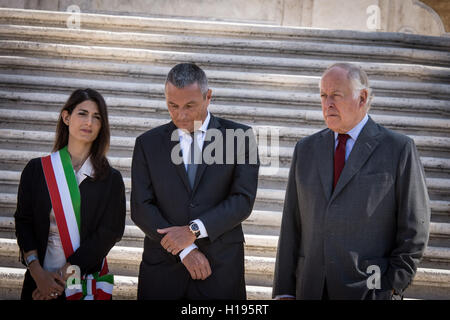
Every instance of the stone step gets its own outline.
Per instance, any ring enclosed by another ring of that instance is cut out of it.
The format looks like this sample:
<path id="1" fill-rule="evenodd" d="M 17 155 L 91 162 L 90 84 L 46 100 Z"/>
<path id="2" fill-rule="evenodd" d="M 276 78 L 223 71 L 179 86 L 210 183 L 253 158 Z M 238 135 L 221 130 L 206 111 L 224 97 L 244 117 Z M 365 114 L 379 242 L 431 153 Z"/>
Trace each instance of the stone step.
<path id="1" fill-rule="evenodd" d="M 253 125 L 253 129 L 260 146 L 259 152 L 261 156 L 270 156 L 272 153 L 271 146 L 276 147 L 276 143 L 272 139 L 278 139 L 279 153 L 281 157 L 291 157 L 293 148 L 298 140 L 319 131 L 320 128 L 301 128 L 274 126 Z M 27 150 L 27 145 L 36 147 L 40 145 L 42 150 L 50 150 L 53 145 L 55 133 L 42 130 L 33 130 L 29 126 L 27 130 L 8 128 L 0 128 L 0 141 L 4 142 L 3 148 L 5 148 L 5 143 L 18 144 L 22 145 L 24 150 Z M 32 120 L 36 121 L 39 116 L 44 121 L 57 123 L 58 113 L 43 112 L 39 113 L 31 111 L 23 111 L 19 114 L 15 112 L 16 116 L 14 118 L 14 110 L 6 110 L 4 109 L 0 111 L 0 119 L 17 124 L 21 120 L 26 124 Z M 414 140 L 419 152 L 432 151 L 443 152 L 447 153 L 450 148 L 450 138 L 437 136 L 424 136 L 408 135 Z M 113 135 L 111 138 L 111 147 L 110 151 L 113 155 L 116 150 L 120 150 L 129 151 L 123 155 L 131 156 L 135 142 L 136 137 L 128 137 Z M 113 116 L 109 116 L 110 124 L 113 130 L 123 125 L 122 129 L 127 128 L 129 132 L 134 129 L 140 130 L 133 126 L 144 123 L 137 118 Z M 168 119 L 154 119 L 143 122 L 147 124 L 146 130 L 150 129 L 168 122 Z"/>
<path id="2" fill-rule="evenodd" d="M 450 49 L 450 43 L 447 39 L 440 37 L 416 35 L 408 33 L 374 32 L 342 30 L 333 30 L 283 26 L 251 23 L 227 22 L 198 20 L 192 19 L 149 17 L 80 13 L 80 20 L 82 20 L 82 29 L 92 29 L 147 32 L 152 31 L 165 34 L 184 34 L 209 35 L 245 38 L 262 39 L 270 38 L 296 41 L 303 40 L 322 42 L 327 41 L 332 43 L 365 44 L 369 43 L 376 44 L 383 43 L 390 46 L 397 47 L 422 48 L 441 50 Z M 0 8 L 0 24 L 14 24 L 56 27 L 67 27 L 67 21 L 71 14 L 63 11 L 28 10 L 20 9 Z"/>
<path id="3" fill-rule="evenodd" d="M 350 58 L 354 60 L 359 60 L 382 61 L 408 62 L 428 64 L 432 61 L 433 65 L 439 64 L 448 66 L 450 62 L 450 53 L 445 50 L 434 50 L 386 46 L 379 44 L 344 44 L 310 41 L 291 41 L 271 39 L 262 40 L 250 38 L 244 39 L 221 37 L 217 35 L 211 36 L 204 36 L 158 34 L 146 32 L 122 32 L 86 29 L 71 29 L 63 27 L 13 25 L 3 25 L 0 32 L 0 38 L 28 41 L 38 39 L 42 42 L 54 42 L 100 46 L 136 48 L 176 50 L 221 53 L 228 52 L 254 56 L 255 54 L 262 55 L 277 55 L 283 57 L 306 57 L 311 56 L 333 58 Z"/>
<path id="4" fill-rule="evenodd" d="M 15 300 L 20 299 L 20 294 L 26 269 L 22 268 L 18 268 L 0 267 L 0 300 Z M 115 285 L 113 291 L 113 300 L 133 300 L 137 299 L 137 288 L 138 278 L 136 277 L 115 275 L 114 279 Z M 271 299 L 271 294 L 272 290 L 270 287 L 252 286 L 246 286 L 247 295 L 247 299 L 252 300 L 267 300 Z"/>
<path id="5" fill-rule="evenodd" d="M 227 105 L 214 102 L 209 106 L 209 110 L 218 116 L 234 119 L 244 123 L 259 122 L 275 125 L 279 123 L 285 125 L 325 127 L 320 105 L 313 109 L 299 106 L 295 108 L 278 108 L 244 105 Z M 380 124 L 388 128 L 414 134 L 422 133 L 422 135 L 439 134 L 447 137 L 450 130 L 450 122 L 442 117 L 426 117 L 378 114 L 369 113 L 373 119 Z M 133 113 L 140 116 L 142 125 L 146 125 L 142 121 L 150 121 L 144 117 L 153 118 L 164 117 L 168 119 L 167 105 L 161 100 L 153 100 L 147 99 L 114 97 L 105 95 L 105 99 L 112 117 L 119 114 L 128 117 Z M 0 90 L 0 102 L 14 102 L 21 105 L 13 109 L 5 108 L 0 109 L 2 119 L 13 121 L 21 121 L 16 109 L 23 109 L 23 105 L 29 105 L 33 107 L 47 103 L 59 108 L 67 99 L 70 93 L 63 94 L 47 93 L 37 93 Z M 24 121 L 39 115 L 39 120 L 55 124 L 58 116 L 56 109 L 50 117 L 48 113 L 37 113 L 42 111 L 23 110 L 20 114 Z M 135 123 L 140 122 L 136 118 Z"/>
<path id="6" fill-rule="evenodd" d="M 285 192 L 284 190 L 270 189 L 263 189 L 259 188 L 257 192 L 257 197 L 262 201 L 270 203 L 271 202 L 277 203 L 281 205 L 284 203 Z M 432 214 L 436 214 L 447 215 L 450 213 L 450 201 L 445 201 L 431 200 L 430 203 Z"/>
<path id="7" fill-rule="evenodd" d="M 0 163 L 9 163 L 21 167 L 20 172 L 26 163 L 31 159 L 48 155 L 52 148 L 49 148 L 45 151 L 30 151 L 6 149 L 0 149 Z M 445 158 L 425 157 L 421 157 L 421 161 L 427 173 L 428 172 L 435 172 L 446 173 L 450 171 L 450 159 Z M 124 175 L 130 172 L 132 157 L 113 157 L 111 156 L 107 158 L 110 160 L 112 166 L 123 172 Z M 280 147 L 278 151 L 281 164 L 284 164 L 284 167 L 288 166 L 291 160 L 294 148 Z M 276 164 L 276 157 L 267 150 L 261 149 L 260 153 L 261 157 L 261 164 L 269 166 Z M 440 182 L 435 182 L 445 185 L 445 181 Z M 279 166 L 275 166 L 276 169 Z"/>
<path id="8" fill-rule="evenodd" d="M 289 172 L 289 168 L 280 168 L 261 166 L 259 172 L 259 182 L 260 188 L 263 185 L 269 186 L 274 184 L 270 182 L 273 182 L 283 190 L 285 190 Z M 434 194 L 439 194 L 445 196 L 450 196 L 450 179 L 436 178 L 426 178 L 426 182 L 430 196 Z M 17 188 L 20 180 L 21 171 L 0 170 L 0 185 L 5 184 Z M 129 170 L 122 172 L 127 193 L 131 190 L 131 179 L 128 174 L 130 167 Z M 112 163 L 118 163 L 117 159 L 113 157 L 108 157 Z M 25 134 L 23 138 L 27 140 L 27 143 L 32 143 L 33 140 L 28 139 Z M 4 138 L 2 135 L 2 129 L 0 129 L 0 143 Z"/>
<path id="9" fill-rule="evenodd" d="M 281 223 L 281 211 L 260 210 L 254 209 L 248 219 L 244 220 L 244 231 L 249 234 L 256 235 L 260 234 L 265 235 L 278 236 Z M 450 223 L 442 222 L 438 215 L 449 215 L 449 203 L 444 201 L 431 201 L 432 211 L 432 219 L 430 225 L 430 235 L 434 238 L 450 239 Z M 15 193 L 0 193 L 0 207 L 5 207 L 15 209 L 17 196 Z M 14 222 L 12 216 L 7 217 L 0 217 L 0 220 L 4 219 L 2 224 L 0 222 L 0 229 L 7 231 L 12 232 L 14 228 Z M 134 225 L 129 215 L 130 205 L 128 200 L 126 205 L 127 211 L 127 222 L 132 228 Z M 439 211 L 439 205 L 443 206 L 446 205 L 447 211 Z M 137 233 L 135 237 L 143 237 L 143 233 Z M 258 193 L 257 200 L 261 201 L 261 197 Z M 135 234 L 130 231 L 131 235 Z"/>
<path id="10" fill-rule="evenodd" d="M 0 109 L 0 119 L 4 126 L 11 122 L 11 128 L 0 128 L 1 135 L 1 139 L 12 141 L 23 140 L 24 143 L 29 139 L 34 142 L 41 141 L 40 144 L 44 144 L 53 143 L 55 125 L 59 116 L 59 112 L 24 110 L 19 111 L 15 109 Z M 111 145 L 113 149 L 117 148 L 132 151 L 135 141 L 135 137 L 147 130 L 157 127 L 170 121 L 168 117 L 165 119 L 109 115 L 109 121 L 113 134 L 111 138 Z M 282 147 L 287 146 L 294 147 L 296 142 L 300 139 L 313 134 L 324 128 L 319 126 L 315 127 L 301 127 L 254 124 L 245 122 L 253 127 L 256 137 L 266 137 L 267 142 L 272 146 L 272 139 L 279 138 L 279 145 Z M 450 149 L 450 138 L 442 136 L 408 134 L 414 141 L 420 151 L 434 151 L 447 154 Z M 131 136 L 118 136 L 115 132 L 119 130 L 131 134 L 134 130 L 135 134 Z M 43 128 L 36 128 L 36 123 L 41 126 L 45 124 L 49 126 L 48 130 L 43 130 Z M 17 129 L 18 124 L 27 125 L 23 128 Z M 215 109 L 212 105 L 210 109 Z"/>
<path id="11" fill-rule="evenodd" d="M 83 88 L 87 87 L 94 88 L 107 96 L 115 97 L 128 96 L 140 100 L 158 98 L 158 106 L 153 106 L 165 112 L 167 108 L 164 98 L 164 81 L 153 83 L 136 79 L 125 79 L 124 81 L 102 80 L 93 79 L 44 76 L 8 74 L 1 74 L 0 79 L 0 86 L 8 89 L 9 94 L 24 88 L 32 90 L 38 94 L 41 90 L 63 92 L 67 93 L 65 99 L 70 92 L 77 88 Z M 252 110 L 256 106 L 266 107 L 276 105 L 278 110 L 282 106 L 308 107 L 321 114 L 319 91 L 317 86 L 315 92 L 285 91 L 280 88 L 272 88 L 272 90 L 262 89 L 212 87 L 213 91 L 214 103 L 220 102 L 233 103 L 233 111 L 236 107 L 234 104 L 247 103 L 253 103 Z M 446 115 L 450 115 L 450 107 L 448 103 L 448 97 L 442 100 L 434 99 L 384 97 L 375 95 L 372 103 L 373 113 L 382 110 L 391 112 L 404 112 L 413 110 L 417 113 L 424 113 L 439 112 Z M 447 92 L 450 92 L 450 86 L 446 86 Z M 34 94 L 28 91 L 24 93 Z"/>
<path id="12" fill-rule="evenodd" d="M 21 167 L 20 172 L 23 168 L 23 167 L 30 159 L 45 156 L 51 151 L 51 147 L 50 143 L 46 143 L 48 151 L 30 151 L 6 149 L 0 149 L 0 163 L 11 163 L 16 164 Z M 286 181 L 289 171 L 288 167 L 278 167 L 270 166 L 270 162 L 266 162 L 273 155 L 269 155 L 267 150 L 261 149 L 259 153 L 263 157 L 268 159 L 261 159 L 263 163 L 268 168 L 263 167 L 261 173 L 265 179 L 282 182 Z M 439 171 L 446 172 L 450 170 L 450 160 L 445 158 L 420 157 L 426 171 Z M 112 166 L 120 170 L 125 177 L 129 176 L 132 158 L 130 157 L 115 157 L 109 156 L 108 158 Z M 445 193 L 448 189 L 448 179 L 444 178 L 433 178 L 428 178 L 428 185 L 435 190 L 441 190 Z M 279 147 L 279 155 L 282 160 L 289 161 L 294 149 L 292 148 Z M 130 146 L 130 153 L 131 155 L 132 146 Z M 113 144 L 116 139 L 112 139 Z"/>
<path id="13" fill-rule="evenodd" d="M 94 62 L 86 60 L 51 59 L 15 56 L 0 56 L 0 68 L 16 72 L 23 70 L 29 74 L 48 75 L 70 74 L 87 79 L 94 77 L 127 81 L 138 80 L 149 82 L 164 83 L 166 77 L 170 67 L 124 63 L 100 62 Z M 284 88 L 297 91 L 302 90 L 317 92 L 320 80 L 320 76 L 289 75 L 285 74 L 250 72 L 229 71 L 209 69 L 204 69 L 208 76 L 208 82 L 212 88 L 223 86 L 237 88 L 246 87 L 264 89 L 277 89 Z M 376 97 L 388 96 L 409 98 L 413 96 L 428 97 L 433 94 L 433 98 L 441 99 L 449 96 L 450 86 L 446 84 L 406 81 L 394 81 L 390 79 L 382 80 L 371 80 L 370 83 Z M 373 108 L 380 109 L 380 105 Z M 434 112 L 428 109 L 425 111 Z"/>
<path id="14" fill-rule="evenodd" d="M 137 277 L 142 254 L 142 248 L 135 248 L 114 246 L 108 255 L 108 260 L 111 272 L 115 274 L 119 277 Z M 275 257 L 245 256 L 245 262 L 246 282 L 251 285 L 255 285 L 258 287 L 264 287 L 271 289 L 273 278 L 275 263 Z M 450 290 L 450 272 L 446 270 L 442 269 L 418 268 L 416 276 L 411 285 L 412 288 L 417 286 L 432 287 L 436 287 L 443 289 Z M 0 239 L 0 258 L 2 261 L 2 265 L 9 265 L 14 264 L 14 267 L 23 268 L 18 261 L 18 248 L 15 240 L 5 239 Z M 440 298 L 445 299 L 450 298 L 450 291 L 448 291 L 446 296 Z M 15 260 L 15 262 L 10 261 Z"/>
<path id="15" fill-rule="evenodd" d="M 275 189 L 263 188 L 259 187 L 257 193 L 257 202 L 272 204 L 279 208 L 283 206 L 285 194 L 285 189 Z M 30 159 L 46 155 L 48 153 L 38 152 L 29 152 L 9 150 L 0 150 L 0 163 L 11 162 L 16 163 L 20 162 L 23 165 Z M 432 200 L 430 201 L 432 214 L 439 215 L 447 215 L 450 211 L 450 201 L 440 200 Z M 431 186 L 430 191 L 436 190 L 440 193 L 448 194 L 448 192 L 442 190 L 448 190 L 448 179 L 427 178 L 427 183 Z M 112 166 L 120 169 L 126 165 L 124 158 L 109 158 Z M 6 199 L 15 199 L 15 197 L 7 194 L 2 194 L 1 197 L 3 200 L 5 205 L 9 203 L 8 207 L 15 207 L 15 203 Z M 131 183 L 128 177 L 125 176 L 124 181 L 126 185 L 127 194 L 131 187 Z M 447 189 L 441 189 L 441 187 L 445 187 Z M 9 170 L 1 170 L 5 172 Z"/>
<path id="16" fill-rule="evenodd" d="M 255 206 L 250 216 L 243 224 L 245 233 L 271 235 L 278 236 L 280 228 L 282 207 L 284 199 L 276 198 L 277 195 L 268 195 L 270 190 L 259 189 L 256 198 Z M 444 201 L 430 200 L 431 212 L 430 237 L 433 242 L 440 245 L 449 246 L 450 236 L 450 202 Z M 0 209 L 5 217 L 5 219 L 11 219 L 16 207 L 17 193 L 0 193 Z M 130 203 L 127 199 L 126 205 L 127 213 L 127 224 L 134 226 L 130 216 Z M 275 198 L 280 202 L 278 206 L 271 206 L 262 204 L 273 202 Z M 143 237 L 143 234 L 138 233 L 137 237 Z M 130 242 L 135 240 L 133 238 L 129 238 Z"/>
<path id="17" fill-rule="evenodd" d="M 270 283 L 266 282 L 265 285 L 271 285 L 273 275 L 275 266 L 275 255 L 272 255 L 272 251 L 276 252 L 276 247 L 262 247 L 266 243 L 259 239 L 255 239 L 251 236 L 246 236 L 245 259 L 245 266 L 246 274 L 254 274 L 270 278 Z M 137 276 L 139 271 L 139 265 L 141 261 L 143 249 L 139 247 L 121 246 L 120 244 L 114 246 L 108 254 L 108 263 L 113 273 L 128 276 Z M 19 260 L 19 250 L 16 239 L 10 239 L 0 238 L 0 260 L 3 265 L 13 266 L 18 267 L 22 266 Z M 430 260 L 450 262 L 450 248 L 428 247 L 425 252 L 424 259 Z M 262 255 L 253 255 L 252 247 L 259 247 L 259 250 L 267 250 L 268 254 L 264 256 Z M 272 242 L 271 238 L 265 242 Z M 260 281 L 259 285 L 265 283 Z"/>
<path id="18" fill-rule="evenodd" d="M 202 67 L 213 67 L 219 69 L 247 71 L 254 70 L 261 72 L 261 68 L 266 71 L 275 70 L 282 73 L 297 74 L 316 74 L 322 72 L 337 58 L 332 60 L 259 56 L 255 57 L 232 54 L 205 53 L 169 51 L 133 48 L 123 48 L 107 46 L 98 46 L 46 43 L 32 41 L 0 40 L 0 54 L 28 56 L 56 57 L 72 59 L 77 58 L 100 60 L 135 62 L 168 66 L 176 63 L 194 61 Z M 398 65 L 398 63 L 378 62 L 355 62 L 363 67 L 385 77 L 390 73 L 395 74 L 394 70 L 401 72 L 397 74 L 397 79 L 406 79 L 408 75 L 420 73 L 421 78 L 426 80 L 441 81 L 448 77 L 449 71 L 447 67 L 429 66 L 430 74 L 424 70 L 425 66 L 421 65 L 420 69 L 413 67 L 414 63 Z M 339 61 L 344 61 L 346 57 L 340 57 Z"/>
<path id="19" fill-rule="evenodd" d="M 246 254 L 250 256 L 267 257 L 275 258 L 278 242 L 278 235 L 253 234 L 245 233 L 245 248 Z M 124 234 L 122 239 L 118 246 L 123 247 L 132 248 L 132 250 L 143 247 L 143 240 L 145 235 L 142 230 L 133 224 L 127 224 L 125 228 Z M 258 211 L 254 210 L 250 218 L 243 222 L 244 227 L 251 225 L 261 225 L 264 223 L 272 227 L 279 227 L 281 220 L 281 213 Z M 429 264 L 431 263 L 442 264 L 450 266 L 450 248 L 434 246 L 429 244 L 425 251 L 423 261 Z M 15 238 L 15 225 L 13 217 L 0 217 L 0 226 L 1 236 L 6 241 L 4 246 L 10 248 L 8 252 L 18 252 L 17 248 L 13 250 L 11 246 L 16 243 Z M 436 223 L 430 222 L 430 236 L 450 238 L 450 223 Z M 2 246 L 0 244 L 0 256 L 2 255 L 1 250 Z M 268 218 L 269 215 L 276 217 Z"/>
<path id="20" fill-rule="evenodd" d="M 276 187 L 280 189 L 270 189 L 276 192 L 284 192 L 289 174 L 289 167 L 261 166 L 259 174 L 260 189 L 264 189 Z M 9 150 L 5 149 L 0 149 L 1 153 L 0 157 L 0 161 L 20 163 L 24 165 L 28 160 L 39 156 L 45 156 L 48 152 L 22 151 Z M 446 198 L 450 193 L 450 179 L 446 178 L 426 178 L 427 187 L 431 198 L 434 199 L 433 195 L 440 195 Z M 125 186 L 128 193 L 131 188 L 130 170 L 131 166 L 131 158 L 119 157 L 108 157 L 112 166 L 117 168 L 121 171 L 124 178 Z M 0 182 L 17 187 L 19 182 L 21 171 L 9 170 L 0 170 Z M 31 139 L 27 136 L 26 132 L 16 131 L 24 140 L 25 138 L 27 144 L 32 143 L 41 144 L 43 140 L 39 140 L 40 134 Z M 270 198 L 284 200 L 284 193 L 281 193 L 279 196 L 271 195 Z M 0 143 L 6 138 L 1 134 L 8 130 L 0 129 Z M 426 169 L 428 168 L 427 163 L 427 158 L 422 157 L 422 161 Z M 268 156 L 261 149 L 260 154 L 261 158 Z M 29 153 L 30 157 L 26 159 L 26 153 Z M 114 139 L 112 139 L 112 146 L 114 149 Z M 48 144 L 48 151 L 52 145 Z"/>
<path id="21" fill-rule="evenodd" d="M 289 168 L 260 167 L 259 178 L 259 182 L 266 181 L 271 181 L 280 182 L 284 189 L 287 182 L 289 172 Z M 450 179 L 434 178 L 426 178 L 426 181 L 429 192 L 433 193 L 437 193 L 446 195 L 450 194 Z M 17 171 L 0 170 L 0 184 L 6 184 L 11 185 L 18 186 L 21 172 Z M 123 173 L 125 185 L 128 191 L 131 189 L 131 180 L 126 173 Z M 115 159 L 111 158 L 111 161 L 117 162 Z M 0 128 L 0 142 L 1 140 L 1 130 Z"/>

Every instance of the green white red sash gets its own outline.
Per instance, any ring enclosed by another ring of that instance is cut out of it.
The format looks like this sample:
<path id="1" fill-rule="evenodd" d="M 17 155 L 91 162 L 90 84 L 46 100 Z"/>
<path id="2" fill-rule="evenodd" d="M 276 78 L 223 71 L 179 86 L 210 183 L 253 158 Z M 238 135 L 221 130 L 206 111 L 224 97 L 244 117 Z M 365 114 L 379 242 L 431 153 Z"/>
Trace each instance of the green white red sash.
<path id="1" fill-rule="evenodd" d="M 67 146 L 62 149 L 47 156 L 41 158 L 42 165 L 56 220 L 58 229 L 66 259 L 72 255 L 80 247 L 80 233 L 81 219 L 80 212 L 81 200 L 80 193 L 69 153 L 68 154 Z M 103 261 L 101 271 L 93 274 L 86 275 L 81 278 L 81 286 L 66 286 L 65 292 L 67 300 L 108 300 L 111 298 L 114 281 L 114 276 L 109 274 L 106 256 Z"/>

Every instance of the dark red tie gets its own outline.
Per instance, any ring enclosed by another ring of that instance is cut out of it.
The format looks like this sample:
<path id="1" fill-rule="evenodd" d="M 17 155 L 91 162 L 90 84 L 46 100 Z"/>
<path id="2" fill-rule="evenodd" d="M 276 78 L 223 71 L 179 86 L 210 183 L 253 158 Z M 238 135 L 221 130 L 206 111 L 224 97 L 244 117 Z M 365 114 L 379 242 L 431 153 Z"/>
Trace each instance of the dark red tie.
<path id="1" fill-rule="evenodd" d="M 338 143 L 334 156 L 334 177 L 333 190 L 336 186 L 338 181 L 345 164 L 346 141 L 351 137 L 347 134 L 338 134 Z"/>

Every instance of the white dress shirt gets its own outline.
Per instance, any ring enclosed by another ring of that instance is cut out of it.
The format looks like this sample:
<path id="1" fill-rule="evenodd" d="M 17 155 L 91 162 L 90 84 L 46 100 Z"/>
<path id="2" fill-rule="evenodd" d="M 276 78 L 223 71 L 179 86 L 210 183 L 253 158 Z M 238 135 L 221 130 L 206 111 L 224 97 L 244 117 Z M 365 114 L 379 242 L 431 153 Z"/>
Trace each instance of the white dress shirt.
<path id="1" fill-rule="evenodd" d="M 346 145 L 345 160 L 347 161 L 348 158 L 358 137 L 368 120 L 368 115 L 366 114 L 364 118 L 353 128 L 349 131 L 346 133 L 350 136 L 347 140 Z M 279 295 L 275 297 L 275 299 L 288 298 L 295 298 L 294 296 L 290 295 Z M 338 133 L 334 131 L 335 141 L 335 150 L 336 150 L 338 143 Z"/>
<path id="2" fill-rule="evenodd" d="M 190 161 L 189 157 L 190 153 L 190 149 L 192 141 L 191 135 L 185 131 L 178 129 L 178 131 L 183 158 L 184 165 L 187 171 L 187 166 Z M 196 138 L 199 150 L 202 150 L 206 134 L 207 129 L 210 121 L 210 115 L 209 110 L 207 116 L 200 128 L 196 130 L 196 134 L 193 136 Z M 192 220 L 199 226 L 200 234 L 198 238 L 204 238 L 208 236 L 208 234 L 204 225 L 200 219 Z M 179 254 L 180 259 L 182 260 L 194 249 L 198 248 L 194 243 L 182 250 Z"/>
<path id="3" fill-rule="evenodd" d="M 51 272 L 55 272 L 65 265 L 66 259 L 62 245 L 57 225 L 54 211 L 51 208 L 50 215 L 50 225 L 48 241 L 46 252 L 43 265 L 43 269 Z M 74 170 L 78 185 L 88 176 L 91 177 L 94 172 L 92 164 L 89 156 L 82 166 L 77 172 Z"/>

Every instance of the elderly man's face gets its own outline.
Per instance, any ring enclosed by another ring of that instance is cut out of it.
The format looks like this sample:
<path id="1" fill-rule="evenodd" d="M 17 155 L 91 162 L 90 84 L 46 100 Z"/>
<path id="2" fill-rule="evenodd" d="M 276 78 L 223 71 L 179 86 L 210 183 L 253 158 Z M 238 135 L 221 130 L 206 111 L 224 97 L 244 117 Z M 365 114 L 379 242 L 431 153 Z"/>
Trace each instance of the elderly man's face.
<path id="1" fill-rule="evenodd" d="M 168 110 L 173 121 L 177 128 L 186 130 L 189 132 L 194 132 L 194 121 L 197 121 L 201 125 L 207 116 L 207 111 L 211 98 L 212 91 L 208 90 L 205 99 L 203 96 L 197 83 L 194 83 L 183 88 L 178 88 L 169 82 L 168 82 L 165 89 L 166 102 L 168 107 Z"/>
<path id="2" fill-rule="evenodd" d="M 358 124 L 366 114 L 366 110 L 365 106 L 367 99 L 367 90 L 361 90 L 361 93 L 355 99 L 350 80 L 347 77 L 347 71 L 339 67 L 335 67 L 328 71 L 322 78 L 320 87 L 320 91 L 323 116 L 328 128 L 337 133 L 346 133 Z"/>

